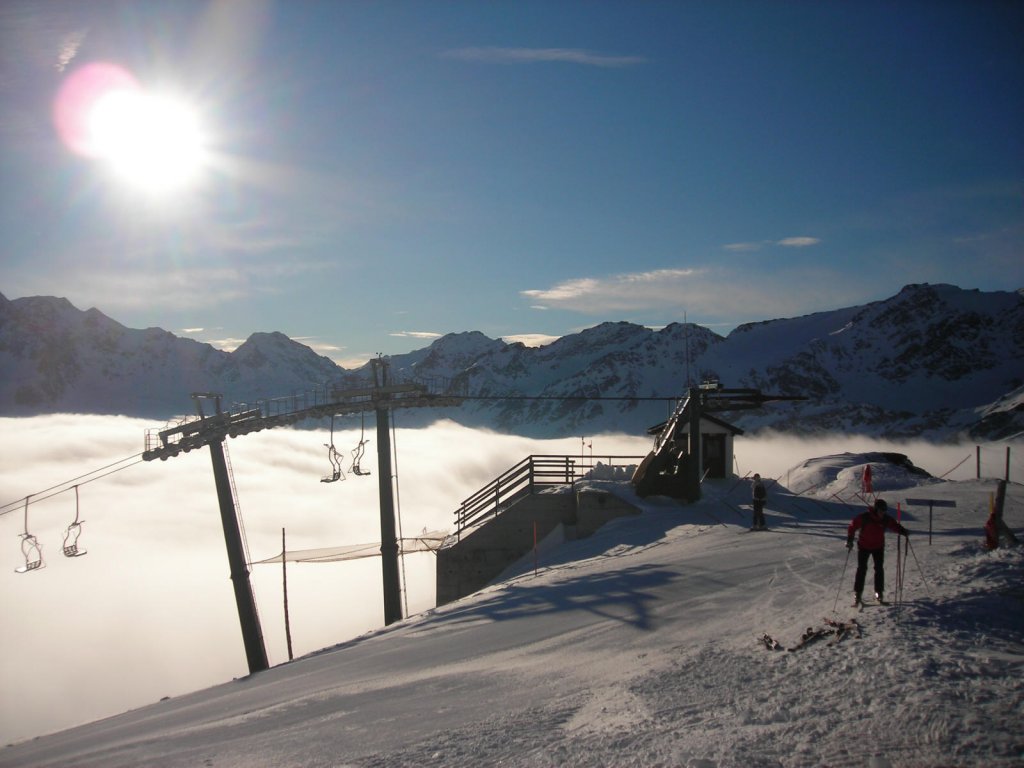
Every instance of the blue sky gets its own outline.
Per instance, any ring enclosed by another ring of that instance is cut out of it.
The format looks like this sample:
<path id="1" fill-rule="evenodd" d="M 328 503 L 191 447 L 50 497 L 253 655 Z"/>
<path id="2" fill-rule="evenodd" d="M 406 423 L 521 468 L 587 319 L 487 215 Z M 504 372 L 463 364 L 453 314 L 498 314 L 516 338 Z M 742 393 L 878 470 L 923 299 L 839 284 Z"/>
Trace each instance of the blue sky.
<path id="1" fill-rule="evenodd" d="M 684 318 L 724 333 L 743 322 L 791 316 L 886 298 L 908 283 L 944 282 L 991 291 L 1024 288 L 1024 4 L 1017 2 L 343 2 L 8 2 L 0 6 L 0 250 L 0 290 L 5 296 L 58 295 L 135 327 L 155 326 L 230 349 L 254 331 L 280 331 L 343 363 L 420 348 L 442 333 L 478 330 L 492 337 L 547 339 L 613 319 L 658 326 Z M 53 119 L 59 91 L 77 71 L 96 62 L 121 66 L 147 91 L 172 92 L 191 106 L 202 128 L 205 162 L 189 183 L 161 197 L 139 192 L 95 158 L 78 154 L 61 141 Z"/>

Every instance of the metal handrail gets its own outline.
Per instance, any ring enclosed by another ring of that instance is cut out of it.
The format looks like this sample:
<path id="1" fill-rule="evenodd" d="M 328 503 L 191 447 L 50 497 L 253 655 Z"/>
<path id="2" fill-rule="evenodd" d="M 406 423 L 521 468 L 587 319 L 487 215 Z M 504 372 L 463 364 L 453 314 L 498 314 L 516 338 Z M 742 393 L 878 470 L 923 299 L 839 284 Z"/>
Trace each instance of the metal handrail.
<path id="1" fill-rule="evenodd" d="M 465 499 L 454 513 L 456 520 L 454 540 L 459 540 L 463 531 L 482 525 L 540 487 L 571 485 L 587 478 L 599 463 L 610 467 L 627 466 L 626 462 L 639 463 L 643 456 L 530 455 L 504 472 L 496 479 Z"/>

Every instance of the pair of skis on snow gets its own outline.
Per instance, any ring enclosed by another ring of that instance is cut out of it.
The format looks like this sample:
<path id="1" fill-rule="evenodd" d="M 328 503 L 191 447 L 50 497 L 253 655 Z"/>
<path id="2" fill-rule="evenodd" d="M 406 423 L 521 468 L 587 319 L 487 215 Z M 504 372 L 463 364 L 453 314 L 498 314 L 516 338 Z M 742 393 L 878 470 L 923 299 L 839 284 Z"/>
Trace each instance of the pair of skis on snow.
<path id="1" fill-rule="evenodd" d="M 832 639 L 827 643 L 830 647 L 836 645 L 846 637 L 852 634 L 859 639 L 862 635 L 860 625 L 855 618 L 845 622 L 827 618 L 825 618 L 825 626 L 819 628 L 809 627 L 803 633 L 799 642 L 787 651 L 794 652 L 821 639 L 832 636 Z M 761 640 L 768 650 L 784 650 L 784 646 L 765 632 Z"/>

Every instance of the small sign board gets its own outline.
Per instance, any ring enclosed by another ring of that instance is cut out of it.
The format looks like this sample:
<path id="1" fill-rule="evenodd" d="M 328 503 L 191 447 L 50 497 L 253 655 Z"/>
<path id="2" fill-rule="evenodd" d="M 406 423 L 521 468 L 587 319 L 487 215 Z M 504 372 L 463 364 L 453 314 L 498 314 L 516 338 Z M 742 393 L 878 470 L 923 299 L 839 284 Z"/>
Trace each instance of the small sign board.
<path id="1" fill-rule="evenodd" d="M 927 505 L 929 508 L 929 546 L 932 542 L 932 520 L 934 507 L 945 507 L 956 508 L 956 502 L 952 500 L 920 499 L 914 499 L 908 498 L 904 500 L 908 506 L 913 505 L 918 505 L 922 506 Z"/>

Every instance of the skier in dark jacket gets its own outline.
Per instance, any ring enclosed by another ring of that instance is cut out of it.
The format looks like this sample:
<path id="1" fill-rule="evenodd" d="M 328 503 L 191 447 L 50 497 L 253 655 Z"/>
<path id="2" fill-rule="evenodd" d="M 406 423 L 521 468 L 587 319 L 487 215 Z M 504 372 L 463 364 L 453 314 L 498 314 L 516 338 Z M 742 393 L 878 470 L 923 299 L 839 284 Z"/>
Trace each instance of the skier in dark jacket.
<path id="1" fill-rule="evenodd" d="M 883 500 L 878 498 L 868 511 L 854 517 L 848 528 L 847 549 L 852 549 L 856 532 L 860 530 L 858 545 L 858 564 L 854 582 L 855 602 L 857 606 L 862 605 L 862 593 L 866 577 L 867 565 L 869 558 L 873 560 L 875 597 L 879 603 L 884 603 L 884 570 L 883 563 L 884 555 L 885 531 L 889 530 L 908 537 L 909 531 L 886 513 L 888 504 Z"/>
<path id="2" fill-rule="evenodd" d="M 760 475 L 755 473 L 753 477 L 752 497 L 753 519 L 751 530 L 766 530 L 766 523 L 764 513 L 764 509 L 767 497 L 765 486 L 762 482 Z"/>

